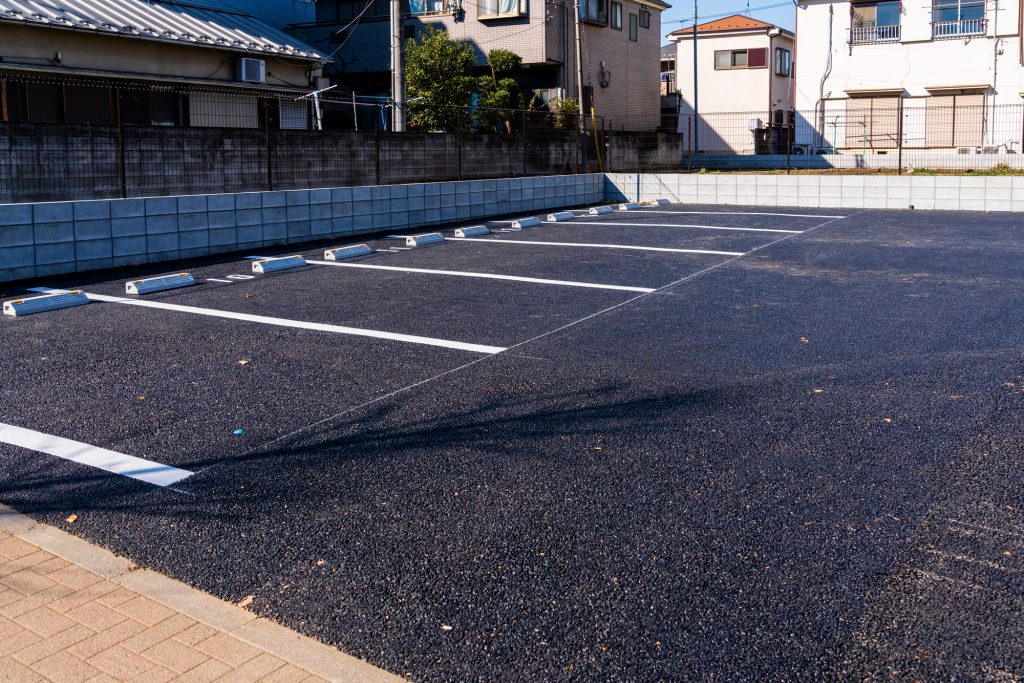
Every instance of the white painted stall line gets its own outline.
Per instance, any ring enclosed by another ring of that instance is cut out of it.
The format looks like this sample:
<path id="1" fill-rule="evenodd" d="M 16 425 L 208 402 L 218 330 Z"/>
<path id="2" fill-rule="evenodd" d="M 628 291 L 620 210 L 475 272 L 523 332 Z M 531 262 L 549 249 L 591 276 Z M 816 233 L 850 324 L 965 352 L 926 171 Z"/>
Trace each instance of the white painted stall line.
<path id="1" fill-rule="evenodd" d="M 86 293 L 91 301 L 129 305 L 257 323 L 283 327 L 382 339 L 488 354 L 495 354 L 507 350 L 503 347 L 475 344 L 404 334 L 288 319 L 160 302 L 139 300 L 103 295 Z M 44 288 L 35 288 L 31 291 L 50 293 L 64 291 Z"/>
<path id="2" fill-rule="evenodd" d="M 625 222 L 597 221 L 574 221 L 572 225 L 603 226 L 632 227 L 691 228 L 709 230 L 789 234 L 799 234 L 803 231 L 793 230 L 772 229 L 760 228 L 751 228 L 724 226 L 713 226 L 694 224 L 671 224 L 649 223 Z"/>
<path id="3" fill-rule="evenodd" d="M 476 278 L 573 287 L 595 289 L 645 293 L 654 292 L 653 288 L 613 285 L 584 282 L 536 278 L 519 276 L 474 272 L 439 270 L 351 263 L 344 263 L 310 260 L 310 264 L 350 268 L 393 271 L 399 272 Z M 448 238 L 452 239 L 469 239 L 467 238 Z"/>
<path id="4" fill-rule="evenodd" d="M 592 248 L 616 249 L 676 253 L 730 256 L 739 256 L 746 252 L 738 252 L 672 248 L 651 247 L 615 244 L 586 243 L 509 240 L 478 238 L 453 238 L 449 241 L 458 242 L 480 242 L 523 245 Z"/>
<path id="5" fill-rule="evenodd" d="M 162 487 L 170 486 L 191 476 L 193 472 L 184 470 L 76 441 L 6 424 L 0 422 L 0 442 L 47 454 Z"/>
<path id="6" fill-rule="evenodd" d="M 825 219 L 842 219 L 847 216 L 835 215 L 822 215 L 800 214 L 762 212 L 722 211 L 679 211 L 646 209 L 642 209 L 639 213 L 664 214 L 705 215 L 739 215 L 762 216 L 791 217 L 802 218 Z"/>

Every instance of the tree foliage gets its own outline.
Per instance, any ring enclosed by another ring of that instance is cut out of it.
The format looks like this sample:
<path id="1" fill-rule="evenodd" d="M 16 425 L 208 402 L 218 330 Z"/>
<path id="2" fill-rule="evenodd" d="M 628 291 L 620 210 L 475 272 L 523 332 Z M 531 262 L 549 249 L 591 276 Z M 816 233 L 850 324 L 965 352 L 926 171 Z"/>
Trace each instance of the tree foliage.
<path id="1" fill-rule="evenodd" d="M 499 74 L 513 72 L 519 69 L 522 63 L 522 58 L 514 52 L 502 49 L 494 49 L 488 53 L 488 65 L 491 71 L 491 78 L 483 77 L 479 79 L 478 90 L 480 97 L 480 110 L 477 116 L 479 129 L 496 132 L 502 129 L 508 133 L 512 133 L 512 120 L 516 109 L 521 109 L 525 106 L 519 83 L 513 78 L 509 77 L 498 79 Z"/>
<path id="2" fill-rule="evenodd" d="M 421 34 L 419 42 L 411 39 L 406 43 L 405 74 L 408 101 L 408 121 L 411 126 L 425 130 L 455 130 L 458 126 L 461 110 L 469 105 L 474 83 L 471 73 L 475 63 L 472 49 L 467 43 L 450 40 L 444 31 L 429 27 Z"/>

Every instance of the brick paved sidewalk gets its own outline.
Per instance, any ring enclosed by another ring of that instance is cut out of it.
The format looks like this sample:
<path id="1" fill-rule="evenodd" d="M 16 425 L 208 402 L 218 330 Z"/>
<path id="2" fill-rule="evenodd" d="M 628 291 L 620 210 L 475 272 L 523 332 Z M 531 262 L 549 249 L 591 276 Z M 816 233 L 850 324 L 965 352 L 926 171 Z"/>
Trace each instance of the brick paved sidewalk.
<path id="1" fill-rule="evenodd" d="M 0 505 L 0 682 L 49 681 L 64 683 L 115 681 L 150 682 L 179 681 L 341 681 L 392 682 L 402 680 L 334 649 L 149 570 L 134 569 L 128 561 L 52 527 L 44 526 Z"/>

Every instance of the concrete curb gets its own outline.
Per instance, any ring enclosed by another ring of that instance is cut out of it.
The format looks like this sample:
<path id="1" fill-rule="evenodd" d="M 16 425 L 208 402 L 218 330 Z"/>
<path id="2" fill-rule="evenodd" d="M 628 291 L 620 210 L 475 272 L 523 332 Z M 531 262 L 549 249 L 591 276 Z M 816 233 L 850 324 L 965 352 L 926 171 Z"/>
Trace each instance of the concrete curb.
<path id="1" fill-rule="evenodd" d="M 377 668 L 368 663 L 203 592 L 151 570 L 139 569 L 130 561 L 54 527 L 40 523 L 0 503 L 0 529 L 25 542 L 36 546 L 195 620 L 222 631 L 237 639 L 328 680 L 367 683 L 393 683 L 406 680 Z"/>

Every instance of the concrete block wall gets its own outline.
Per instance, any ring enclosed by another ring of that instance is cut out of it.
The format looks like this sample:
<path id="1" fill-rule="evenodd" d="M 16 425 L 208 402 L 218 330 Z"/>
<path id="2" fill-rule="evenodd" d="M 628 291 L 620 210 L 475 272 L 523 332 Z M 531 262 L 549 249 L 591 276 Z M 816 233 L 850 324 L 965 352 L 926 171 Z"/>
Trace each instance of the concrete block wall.
<path id="1" fill-rule="evenodd" d="M 1024 177 L 944 176 L 791 175 L 634 173 L 606 173 L 605 190 L 607 200 L 640 201 L 662 197 L 681 203 L 820 208 L 871 209 L 955 210 L 1001 212 L 1024 211 Z"/>
<path id="2" fill-rule="evenodd" d="M 604 177 L 600 173 L 537 177 L 281 191 L 38 203 L 0 204 L 0 282 L 200 256 L 332 238 L 350 238 L 367 233 L 442 225 L 505 214 L 526 213 L 602 201 L 604 194 Z"/>

